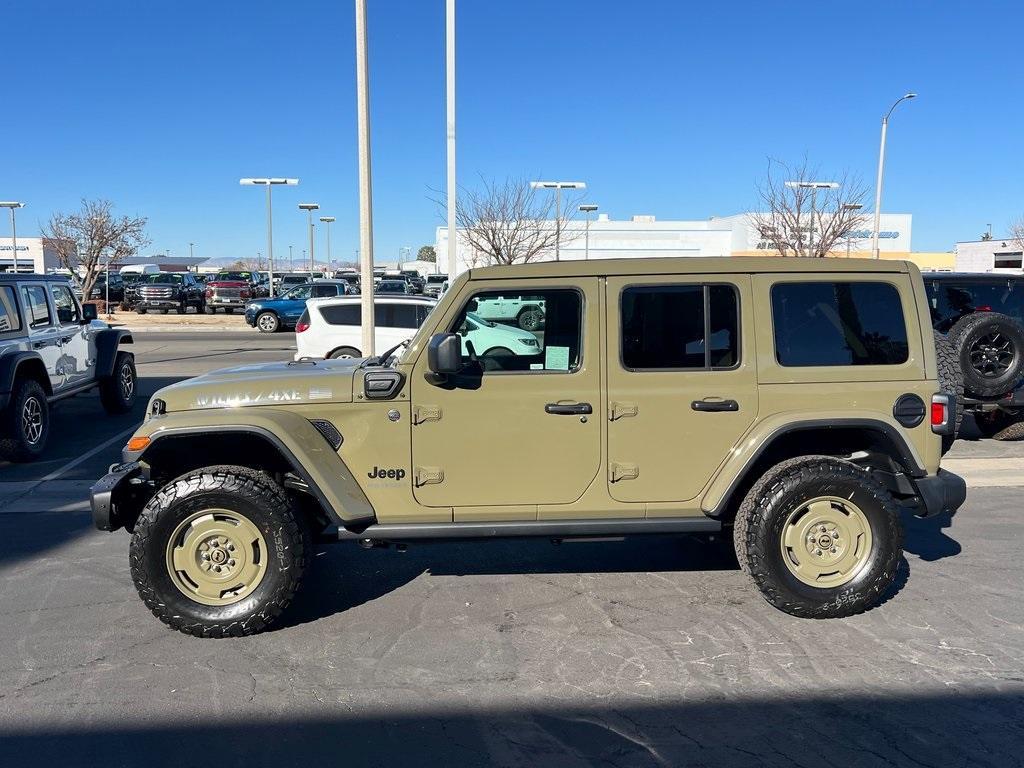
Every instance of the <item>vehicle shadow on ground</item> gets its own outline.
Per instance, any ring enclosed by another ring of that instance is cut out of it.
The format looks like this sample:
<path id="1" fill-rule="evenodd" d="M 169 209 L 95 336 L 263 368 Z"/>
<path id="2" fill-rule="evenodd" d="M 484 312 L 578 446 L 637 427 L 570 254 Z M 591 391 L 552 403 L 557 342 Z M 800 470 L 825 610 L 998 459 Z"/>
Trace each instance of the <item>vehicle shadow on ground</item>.
<path id="1" fill-rule="evenodd" d="M 7 764 L 79 766 L 118 765 L 175 766 L 200 764 L 196 756 L 221 754 L 223 766 L 275 765 L 418 766 L 628 766 L 638 768 L 697 765 L 745 768 L 818 764 L 825 749 L 828 764 L 857 768 L 889 765 L 950 766 L 1021 766 L 1019 746 L 1024 740 L 1024 697 L 1018 692 L 954 690 L 931 693 L 751 696 L 689 701 L 674 699 L 653 704 L 621 698 L 597 704 L 588 699 L 554 704 L 526 700 L 517 705 L 473 705 L 464 692 L 440 691 L 430 704 L 363 711 L 351 709 L 349 692 L 326 692 L 320 710 L 307 715 L 218 717 L 190 721 L 167 718 L 58 727 L 45 720 L 25 726 L 0 728 L 0 758 Z"/>
<path id="2" fill-rule="evenodd" d="M 944 531 L 952 528 L 953 522 L 952 518 L 947 512 L 931 518 L 923 519 L 907 513 L 903 516 L 904 529 L 904 551 L 916 555 L 922 560 L 929 562 L 959 555 L 962 550 L 960 543 Z"/>

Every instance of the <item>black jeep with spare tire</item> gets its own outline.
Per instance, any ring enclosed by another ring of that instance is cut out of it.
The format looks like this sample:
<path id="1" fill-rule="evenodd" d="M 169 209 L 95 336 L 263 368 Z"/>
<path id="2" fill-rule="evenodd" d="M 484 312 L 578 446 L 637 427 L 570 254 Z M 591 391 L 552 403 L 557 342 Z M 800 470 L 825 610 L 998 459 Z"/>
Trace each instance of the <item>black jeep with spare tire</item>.
<path id="1" fill-rule="evenodd" d="M 959 273 L 933 273 L 924 276 L 936 341 L 941 380 L 944 369 L 948 381 L 958 377 L 955 391 L 962 407 L 957 409 L 959 419 L 965 411 L 971 413 L 981 434 L 999 440 L 1016 440 L 1024 438 L 1024 276 L 992 273 L 967 274 Z"/>

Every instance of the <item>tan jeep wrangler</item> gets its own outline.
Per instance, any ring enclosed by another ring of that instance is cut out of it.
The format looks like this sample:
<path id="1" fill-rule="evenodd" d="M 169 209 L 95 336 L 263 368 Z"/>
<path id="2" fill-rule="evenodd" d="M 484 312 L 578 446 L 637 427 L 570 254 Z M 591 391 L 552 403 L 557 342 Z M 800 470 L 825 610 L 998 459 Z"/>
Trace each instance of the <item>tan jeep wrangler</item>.
<path id="1" fill-rule="evenodd" d="M 537 537 L 572 538 L 733 532 L 737 559 L 770 603 L 795 616 L 822 618 L 853 615 L 878 603 L 892 584 L 901 555 L 901 508 L 921 516 L 955 512 L 966 497 L 964 481 L 939 468 L 943 436 L 955 428 L 955 394 L 941 385 L 924 287 L 918 268 L 902 262 L 754 258 L 686 258 L 547 263 L 479 269 L 460 275 L 402 352 L 361 360 L 311 360 L 218 370 L 160 390 L 118 465 L 91 490 L 95 525 L 102 530 L 131 530 L 130 565 L 139 593 L 156 616 L 178 630 L 201 636 L 243 635 L 271 626 L 292 600 L 309 561 L 312 536 L 377 546 L 454 538 Z M 497 297 L 545 302 L 535 350 L 476 349 L 458 335 L 467 313 Z"/>

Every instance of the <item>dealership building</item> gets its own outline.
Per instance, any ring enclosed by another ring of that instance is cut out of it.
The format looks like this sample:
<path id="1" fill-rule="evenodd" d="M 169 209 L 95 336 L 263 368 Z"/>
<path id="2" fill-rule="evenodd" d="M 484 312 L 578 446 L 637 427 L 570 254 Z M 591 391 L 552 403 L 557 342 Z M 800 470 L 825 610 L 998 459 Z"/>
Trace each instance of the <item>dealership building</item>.
<path id="1" fill-rule="evenodd" d="M 659 220 L 649 215 L 637 215 L 625 220 L 616 220 L 602 213 L 589 224 L 589 236 L 585 221 L 573 221 L 566 225 L 561 237 L 560 260 L 663 257 L 766 256 L 775 253 L 770 241 L 764 237 L 745 212 L 735 215 L 696 220 Z M 911 258 L 912 214 L 881 214 L 879 238 L 880 257 L 890 259 Z M 487 262 L 486 257 L 474 251 L 464 238 L 459 238 L 455 264 L 448 266 L 448 228 L 437 227 L 435 247 L 440 270 L 454 276 L 473 266 L 484 266 Z M 836 246 L 833 256 L 870 257 L 871 221 L 867 218 L 865 224 Z M 554 251 L 544 255 L 544 260 L 554 259 Z M 936 268 L 921 264 L 922 268 Z"/>
<path id="2" fill-rule="evenodd" d="M 22 273 L 43 273 L 60 268 L 59 260 L 56 252 L 52 247 L 49 240 L 43 238 L 17 237 L 17 272 Z M 0 272 L 14 272 L 15 256 L 14 244 L 12 237 L 0 237 Z"/>

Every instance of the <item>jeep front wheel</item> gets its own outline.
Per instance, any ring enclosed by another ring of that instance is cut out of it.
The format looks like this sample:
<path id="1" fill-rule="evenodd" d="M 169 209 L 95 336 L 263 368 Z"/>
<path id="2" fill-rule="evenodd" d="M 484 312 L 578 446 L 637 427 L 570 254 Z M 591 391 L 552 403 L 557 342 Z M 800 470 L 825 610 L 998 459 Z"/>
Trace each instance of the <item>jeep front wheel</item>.
<path id="1" fill-rule="evenodd" d="M 215 466 L 189 472 L 166 485 L 150 500 L 137 521 L 130 548 L 130 570 L 137 589 L 144 602 L 159 619 L 178 631 L 202 637 L 244 636 L 260 632 L 272 625 L 291 602 L 306 569 L 310 537 L 283 488 L 262 472 L 236 466 Z"/>
<path id="2" fill-rule="evenodd" d="M 859 467 L 847 461 L 821 456 L 807 456 L 785 461 L 770 469 L 750 490 L 736 516 L 733 542 L 742 569 L 750 575 L 768 602 L 793 616 L 812 618 L 838 618 L 860 613 L 878 604 L 893 583 L 902 549 L 902 528 L 897 505 L 885 488 Z"/>
<path id="3" fill-rule="evenodd" d="M 123 351 L 119 351 L 116 356 L 112 376 L 102 381 L 99 387 L 101 402 L 108 414 L 121 414 L 129 412 L 135 404 L 137 389 L 136 371 L 133 354 Z"/>
<path id="4" fill-rule="evenodd" d="M 15 462 L 28 462 L 38 460 L 46 447 L 50 422 L 47 397 L 43 387 L 34 379 L 23 378 L 16 383 L 6 410 L 0 416 L 3 423 L 0 427 L 0 458 Z"/>

